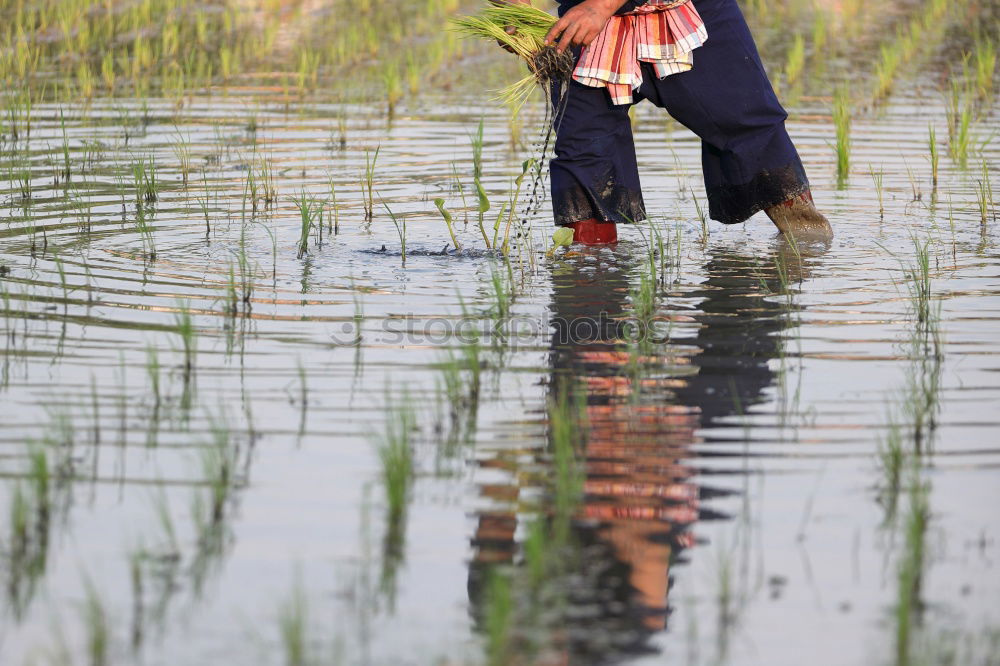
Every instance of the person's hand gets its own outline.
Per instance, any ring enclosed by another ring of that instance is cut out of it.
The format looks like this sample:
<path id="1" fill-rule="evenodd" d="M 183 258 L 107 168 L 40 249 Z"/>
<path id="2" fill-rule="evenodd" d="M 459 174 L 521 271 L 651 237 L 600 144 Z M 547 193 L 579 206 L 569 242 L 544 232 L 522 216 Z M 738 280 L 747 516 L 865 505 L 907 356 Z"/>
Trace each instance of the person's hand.
<path id="1" fill-rule="evenodd" d="M 545 43 L 549 45 L 558 39 L 557 52 L 562 54 L 569 46 L 587 46 L 598 36 L 618 8 L 622 5 L 622 0 L 587 0 L 569 10 L 557 21 L 546 36 Z"/>

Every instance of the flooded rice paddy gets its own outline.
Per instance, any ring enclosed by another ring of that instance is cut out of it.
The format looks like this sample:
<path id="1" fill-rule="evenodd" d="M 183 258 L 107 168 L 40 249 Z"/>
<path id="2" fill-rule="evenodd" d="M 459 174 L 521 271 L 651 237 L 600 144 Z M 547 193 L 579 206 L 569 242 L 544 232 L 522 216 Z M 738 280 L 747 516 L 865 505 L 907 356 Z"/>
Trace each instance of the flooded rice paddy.
<path id="1" fill-rule="evenodd" d="M 525 177 L 513 217 L 507 209 L 544 112 L 537 101 L 515 122 L 468 81 L 397 100 L 324 94 L 323 80 L 301 95 L 265 80 L 137 97 L 92 94 L 83 102 L 17 85 L 6 89 L 0 160 L 0 577 L 0 656 L 3 664 L 656 664 L 994 664 L 999 642 L 1000 286 L 995 67 L 976 77 L 977 49 L 995 39 L 996 4 L 965 2 L 945 21 L 934 3 L 894 4 L 868 28 L 838 34 L 849 46 L 826 46 L 857 5 L 749 2 L 746 10 L 790 115 L 788 126 L 837 238 L 827 244 L 788 243 L 763 216 L 732 228 L 705 221 L 698 140 L 653 108 L 637 107 L 634 130 L 650 222 L 623 229 L 618 246 L 550 251 L 549 208 L 521 219 L 533 182 Z M 485 68 L 483 79 L 503 81 L 502 55 L 470 48 L 452 54 L 453 66 Z M 474 154 L 481 120 L 482 231 Z M 440 198 L 454 220 L 454 240 L 434 201 Z M 984 16 L 975 40 L 963 25 Z"/>

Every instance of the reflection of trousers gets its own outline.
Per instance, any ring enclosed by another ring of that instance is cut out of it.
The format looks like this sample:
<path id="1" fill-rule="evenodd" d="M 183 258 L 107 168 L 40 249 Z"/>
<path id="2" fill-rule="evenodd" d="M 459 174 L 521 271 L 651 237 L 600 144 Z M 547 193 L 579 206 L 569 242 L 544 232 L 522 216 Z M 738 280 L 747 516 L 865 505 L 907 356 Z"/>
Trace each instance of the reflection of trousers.
<path id="1" fill-rule="evenodd" d="M 801 194 L 809 186 L 801 162 L 783 124 L 787 115 L 769 83 L 744 18 L 734 0 L 693 0 L 707 27 L 708 41 L 693 52 L 695 66 L 689 71 L 658 79 L 651 65 L 643 62 L 644 81 L 634 95 L 635 102 L 645 99 L 662 108 L 701 138 L 703 171 L 711 218 L 724 223 L 740 223 L 759 211 Z M 617 222 L 642 221 L 646 216 L 641 190 L 627 105 L 614 106 L 605 88 L 591 88 L 571 80 L 562 112 L 556 119 L 555 157 L 551 164 L 552 200 L 556 223 L 562 225 L 590 218 Z M 553 100 L 559 93 L 554 85 Z"/>

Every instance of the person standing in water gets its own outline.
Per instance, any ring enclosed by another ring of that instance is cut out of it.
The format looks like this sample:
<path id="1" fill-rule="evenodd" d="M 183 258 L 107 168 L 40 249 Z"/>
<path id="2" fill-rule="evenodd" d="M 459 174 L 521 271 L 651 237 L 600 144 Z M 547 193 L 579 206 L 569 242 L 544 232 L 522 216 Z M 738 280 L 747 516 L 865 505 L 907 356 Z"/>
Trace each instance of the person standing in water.
<path id="1" fill-rule="evenodd" d="M 763 210 L 784 235 L 827 239 L 833 236 L 829 222 L 815 207 L 802 163 L 783 123 L 787 117 L 767 77 L 745 20 L 735 0 L 559 0 L 559 18 L 545 39 L 561 52 L 572 48 L 577 63 L 562 100 L 562 84 L 553 84 L 552 99 L 557 107 L 555 156 L 551 162 L 551 190 L 555 224 L 574 229 L 574 241 L 590 245 L 617 242 L 617 224 L 646 220 L 628 108 L 645 99 L 662 108 L 702 139 L 702 165 L 711 218 L 728 225 L 742 222 Z M 525 4 L 530 0 L 505 0 Z"/>

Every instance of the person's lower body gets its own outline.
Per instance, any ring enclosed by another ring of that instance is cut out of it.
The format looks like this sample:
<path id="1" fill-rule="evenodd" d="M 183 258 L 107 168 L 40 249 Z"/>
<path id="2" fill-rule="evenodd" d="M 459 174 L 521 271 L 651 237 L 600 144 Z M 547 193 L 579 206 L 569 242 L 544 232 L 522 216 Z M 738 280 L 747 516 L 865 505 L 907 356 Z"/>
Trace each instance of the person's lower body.
<path id="1" fill-rule="evenodd" d="M 768 81 L 752 37 L 735 0 L 693 0 L 708 29 L 708 41 L 694 52 L 693 69 L 659 79 L 651 65 L 643 63 L 644 82 L 634 94 L 635 103 L 645 99 L 664 109 L 701 138 L 703 172 L 711 219 L 728 224 L 739 223 L 764 210 L 783 233 L 793 234 L 801 230 L 820 235 L 829 234 L 829 222 L 814 208 L 802 162 L 783 125 L 787 116 Z M 556 225 L 574 227 L 577 240 L 616 238 L 614 224 L 639 222 L 646 218 L 627 105 L 613 105 L 605 88 L 593 88 L 571 81 L 556 119 L 555 156 L 551 163 L 552 201 Z M 553 100 L 558 102 L 559 90 L 554 85 Z"/>

